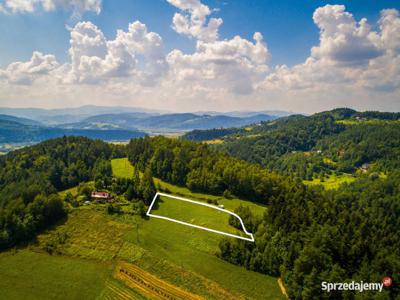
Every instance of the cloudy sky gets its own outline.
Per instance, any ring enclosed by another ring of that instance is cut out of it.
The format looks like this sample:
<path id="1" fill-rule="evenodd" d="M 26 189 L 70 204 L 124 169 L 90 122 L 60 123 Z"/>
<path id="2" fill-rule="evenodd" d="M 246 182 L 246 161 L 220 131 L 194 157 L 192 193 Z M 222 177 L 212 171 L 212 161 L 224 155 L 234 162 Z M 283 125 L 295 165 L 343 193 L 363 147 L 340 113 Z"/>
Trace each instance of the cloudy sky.
<path id="1" fill-rule="evenodd" d="M 301 0 L 262 1 L 258 0 L 117 0 L 0 0 L 0 107 L 42 107 L 49 108 L 79 106 L 84 104 L 132 106 L 180 111 L 197 111 L 268 110 L 277 109 L 309 113 L 344 106 L 364 110 L 400 111 L 400 1 L 357 0 L 334 2 Z"/>

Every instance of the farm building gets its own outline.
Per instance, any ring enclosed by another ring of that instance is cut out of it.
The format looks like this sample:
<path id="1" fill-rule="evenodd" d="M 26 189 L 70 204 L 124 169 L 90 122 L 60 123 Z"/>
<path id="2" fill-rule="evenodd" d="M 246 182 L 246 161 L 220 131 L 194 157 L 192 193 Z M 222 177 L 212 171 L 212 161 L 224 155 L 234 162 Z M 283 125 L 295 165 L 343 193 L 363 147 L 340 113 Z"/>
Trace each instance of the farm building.
<path id="1" fill-rule="evenodd" d="M 93 200 L 108 201 L 112 199 L 113 198 L 111 194 L 107 192 L 99 192 L 93 191 L 91 194 L 92 201 Z"/>

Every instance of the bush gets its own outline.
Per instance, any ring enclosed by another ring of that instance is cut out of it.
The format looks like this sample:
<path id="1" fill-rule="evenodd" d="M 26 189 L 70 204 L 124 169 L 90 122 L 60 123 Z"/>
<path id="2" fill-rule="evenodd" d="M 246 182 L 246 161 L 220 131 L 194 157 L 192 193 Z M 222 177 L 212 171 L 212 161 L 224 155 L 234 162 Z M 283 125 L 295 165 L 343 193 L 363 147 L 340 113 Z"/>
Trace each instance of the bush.
<path id="1" fill-rule="evenodd" d="M 222 196 L 227 199 L 231 199 L 234 198 L 233 194 L 228 190 L 227 189 L 223 192 Z"/>
<path id="2" fill-rule="evenodd" d="M 110 203 L 110 204 L 107 205 L 107 213 L 110 214 L 115 214 L 113 213 L 119 214 L 121 213 L 121 209 L 120 206 L 116 205 L 114 205 Z"/>

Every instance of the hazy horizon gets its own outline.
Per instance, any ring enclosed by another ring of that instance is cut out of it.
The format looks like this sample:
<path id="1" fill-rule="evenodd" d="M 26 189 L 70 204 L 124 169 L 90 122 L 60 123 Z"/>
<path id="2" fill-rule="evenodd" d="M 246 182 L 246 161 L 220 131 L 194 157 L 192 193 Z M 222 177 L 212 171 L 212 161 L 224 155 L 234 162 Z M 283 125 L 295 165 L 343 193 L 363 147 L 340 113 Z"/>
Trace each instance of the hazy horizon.
<path id="1" fill-rule="evenodd" d="M 102 0 L 71 2 L 65 1 L 0 0 L 0 42 L 2 50 L 0 56 L 0 106 L 56 108 L 86 105 L 111 106 L 128 106 L 179 112 L 207 111 L 276 110 L 310 113 L 329 110 L 338 107 L 351 107 L 358 110 L 400 111 L 400 3 L 390 0 L 357 2 L 345 0 L 338 4 L 325 1 L 314 1 L 300 4 L 289 0 L 265 3 L 261 1 L 249 5 L 239 2 L 169 0 L 161 1 L 117 1 Z"/>

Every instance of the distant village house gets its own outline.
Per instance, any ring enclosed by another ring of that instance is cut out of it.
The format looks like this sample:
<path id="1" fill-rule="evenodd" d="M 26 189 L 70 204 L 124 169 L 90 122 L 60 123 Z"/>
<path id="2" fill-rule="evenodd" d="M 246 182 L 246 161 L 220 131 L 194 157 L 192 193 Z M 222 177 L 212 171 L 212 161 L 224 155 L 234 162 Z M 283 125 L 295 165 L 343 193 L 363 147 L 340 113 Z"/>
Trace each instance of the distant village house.
<path id="1" fill-rule="evenodd" d="M 113 197 L 112 196 L 110 193 L 106 192 L 99 192 L 93 191 L 91 194 L 91 198 L 92 200 L 105 201 L 111 201 Z"/>

